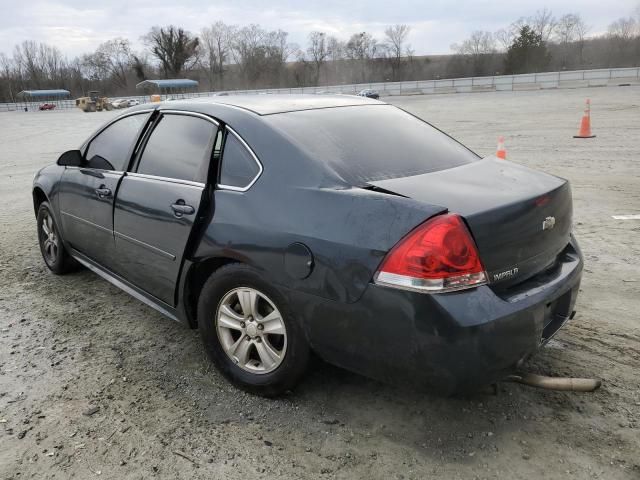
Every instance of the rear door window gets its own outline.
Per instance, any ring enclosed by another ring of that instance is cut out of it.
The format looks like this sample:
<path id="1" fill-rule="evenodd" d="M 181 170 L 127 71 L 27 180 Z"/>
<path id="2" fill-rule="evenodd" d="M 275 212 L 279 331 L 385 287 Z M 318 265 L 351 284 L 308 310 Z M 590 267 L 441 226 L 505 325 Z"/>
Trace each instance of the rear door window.
<path id="1" fill-rule="evenodd" d="M 91 140 L 85 155 L 86 162 L 86 167 L 106 170 L 119 171 L 126 171 L 134 145 L 142 128 L 145 124 L 150 115 L 149 112 L 127 116 L 115 122 L 110 125 Z"/>
<path id="2" fill-rule="evenodd" d="M 261 169 L 259 162 L 248 148 L 232 130 L 228 130 L 224 146 L 220 175 L 219 186 L 242 190 L 247 189 L 254 181 L 260 173 Z"/>
<path id="3" fill-rule="evenodd" d="M 212 122 L 202 118 L 188 115 L 172 114 L 164 114 L 152 132 L 143 152 L 138 165 L 137 173 L 175 179 L 206 183 L 207 175 L 215 137 L 218 127 Z"/>

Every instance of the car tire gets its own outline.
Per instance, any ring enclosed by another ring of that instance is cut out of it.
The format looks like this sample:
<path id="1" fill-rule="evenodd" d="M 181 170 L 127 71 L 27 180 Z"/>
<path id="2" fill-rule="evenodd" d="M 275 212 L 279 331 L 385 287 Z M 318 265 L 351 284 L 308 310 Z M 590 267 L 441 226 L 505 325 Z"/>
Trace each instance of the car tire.
<path id="1" fill-rule="evenodd" d="M 199 298 L 197 314 L 198 328 L 209 356 L 220 372 L 238 387 L 253 394 L 269 397 L 278 396 L 290 390 L 298 383 L 306 368 L 310 352 L 309 345 L 300 325 L 290 309 L 284 296 L 272 285 L 264 279 L 258 270 L 244 264 L 234 263 L 219 268 L 212 274 L 203 287 Z"/>
<path id="2" fill-rule="evenodd" d="M 40 249 L 43 258 L 47 267 L 55 274 L 60 275 L 67 273 L 75 269 L 77 264 L 66 250 L 58 227 L 54 217 L 51 211 L 51 207 L 47 201 L 43 201 L 38 208 L 37 221 L 37 230 Z"/>

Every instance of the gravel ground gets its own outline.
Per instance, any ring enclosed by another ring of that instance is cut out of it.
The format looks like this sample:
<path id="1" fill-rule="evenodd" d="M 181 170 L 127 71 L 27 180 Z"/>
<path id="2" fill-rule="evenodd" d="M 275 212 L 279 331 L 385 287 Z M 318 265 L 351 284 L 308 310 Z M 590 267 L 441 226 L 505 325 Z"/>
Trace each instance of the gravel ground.
<path id="1" fill-rule="evenodd" d="M 85 270 L 61 278 L 47 272 L 37 247 L 30 187 L 35 170 L 53 161 L 61 151 L 75 147 L 112 113 L 85 114 L 78 111 L 0 113 L 0 198 L 5 207 L 0 210 L 0 478 L 135 478 L 382 478 L 489 478 L 636 479 L 640 477 L 640 335 L 637 322 L 640 309 L 640 221 L 614 221 L 612 214 L 640 214 L 640 86 L 589 89 L 397 97 L 389 100 L 436 124 L 483 155 L 494 153 L 496 136 L 505 135 L 509 159 L 571 179 L 575 200 L 575 230 L 587 260 L 576 317 L 526 368 L 546 374 L 602 377 L 604 387 L 592 394 L 548 392 L 508 383 L 499 385 L 498 394 L 480 393 L 465 397 L 441 398 L 406 388 L 389 387 L 316 361 L 303 384 L 292 394 L 276 401 L 253 397 L 234 389 L 211 367 L 196 333 L 174 323 Z M 595 140 L 573 140 L 587 95 L 592 99 Z"/>

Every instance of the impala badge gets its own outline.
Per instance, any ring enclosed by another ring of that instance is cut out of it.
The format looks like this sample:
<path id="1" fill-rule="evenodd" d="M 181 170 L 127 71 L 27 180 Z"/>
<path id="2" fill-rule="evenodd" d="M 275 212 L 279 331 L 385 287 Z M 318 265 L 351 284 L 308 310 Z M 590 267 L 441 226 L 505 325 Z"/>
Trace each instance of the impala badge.
<path id="1" fill-rule="evenodd" d="M 550 230 L 554 228 L 556 222 L 555 217 L 551 216 L 547 217 L 546 217 L 542 224 L 542 230 Z"/>
<path id="2" fill-rule="evenodd" d="M 518 274 L 519 270 L 518 266 L 513 268 L 493 275 L 493 280 L 496 281 L 505 280 L 503 279 L 511 278 Z"/>

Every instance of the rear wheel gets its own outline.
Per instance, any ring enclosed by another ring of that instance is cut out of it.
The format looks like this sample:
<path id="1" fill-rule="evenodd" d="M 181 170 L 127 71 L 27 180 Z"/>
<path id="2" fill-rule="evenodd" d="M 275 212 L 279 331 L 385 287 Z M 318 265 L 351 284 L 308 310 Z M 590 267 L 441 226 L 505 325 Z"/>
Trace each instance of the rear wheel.
<path id="1" fill-rule="evenodd" d="M 64 247 L 58 227 L 53 216 L 48 202 L 44 201 L 39 206 L 37 218 L 37 227 L 40 249 L 45 263 L 50 270 L 56 274 L 63 274 L 72 270 L 76 264 Z"/>
<path id="2" fill-rule="evenodd" d="M 309 356 L 309 346 L 284 297 L 252 268 L 241 264 L 231 264 L 218 269 L 204 285 L 200 297 L 198 309 L 198 327 L 210 357 L 221 372 L 236 385 L 250 392 L 266 396 L 276 396 L 290 389 L 298 382 L 306 367 Z"/>

